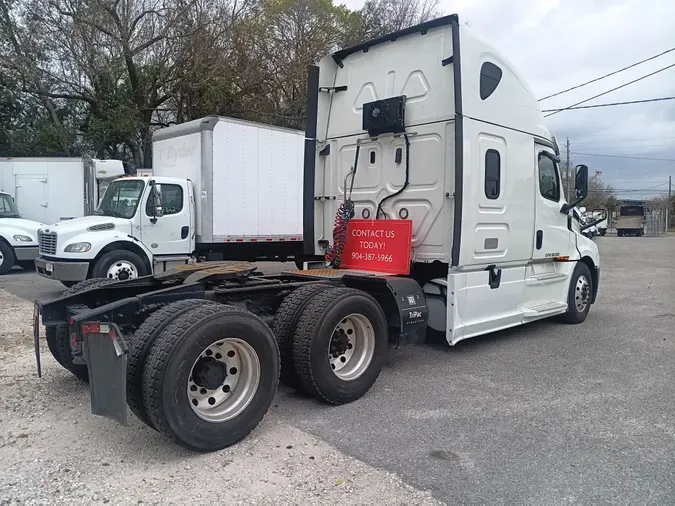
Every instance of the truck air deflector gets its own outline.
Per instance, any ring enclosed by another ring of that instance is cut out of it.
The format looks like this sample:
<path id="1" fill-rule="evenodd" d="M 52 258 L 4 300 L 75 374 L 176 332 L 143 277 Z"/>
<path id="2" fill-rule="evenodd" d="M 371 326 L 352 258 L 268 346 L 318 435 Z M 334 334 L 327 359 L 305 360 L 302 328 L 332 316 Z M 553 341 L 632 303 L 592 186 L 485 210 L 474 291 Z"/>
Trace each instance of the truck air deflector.
<path id="1" fill-rule="evenodd" d="M 303 178 L 303 250 L 305 254 L 313 254 L 315 233 L 314 228 L 314 200 L 316 161 L 316 144 L 318 109 L 319 79 L 319 66 L 310 66 L 308 70 L 307 99 L 307 115 L 305 136 Z"/>
<path id="2" fill-rule="evenodd" d="M 453 63 L 453 79 L 455 110 L 455 137 L 454 141 L 455 153 L 455 177 L 454 200 L 453 227 L 453 234 L 451 256 L 451 266 L 458 266 L 459 264 L 461 242 L 462 220 L 463 190 L 463 127 L 462 104 L 461 67 L 461 55 L 459 29 L 458 17 L 456 15 L 448 16 L 452 29 Z"/>
<path id="3" fill-rule="evenodd" d="M 420 32 L 423 36 L 429 29 L 450 24 L 458 25 L 458 15 L 454 15 L 445 16 L 401 30 L 370 40 L 354 46 L 343 49 L 333 53 L 332 57 L 337 64 L 342 68 L 344 59 L 350 55 L 362 51 L 367 52 L 368 49 L 374 46 L 388 42 L 393 42 L 397 39 L 404 36 Z"/>

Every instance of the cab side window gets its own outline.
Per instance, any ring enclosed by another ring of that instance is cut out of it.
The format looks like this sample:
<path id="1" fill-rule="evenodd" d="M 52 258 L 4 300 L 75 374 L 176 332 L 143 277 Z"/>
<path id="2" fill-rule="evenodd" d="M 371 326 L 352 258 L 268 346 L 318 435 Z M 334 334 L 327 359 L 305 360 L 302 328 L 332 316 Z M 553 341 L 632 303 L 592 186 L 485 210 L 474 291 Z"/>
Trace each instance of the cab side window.
<path id="1" fill-rule="evenodd" d="M 555 163 L 548 157 L 540 155 L 538 163 L 539 189 L 542 196 L 547 199 L 558 203 L 560 199 L 560 183 L 558 175 L 558 171 Z"/>
<path id="2" fill-rule="evenodd" d="M 161 196 L 161 204 L 165 216 L 167 215 L 176 214 L 182 211 L 183 207 L 183 191 L 182 186 L 170 184 L 159 185 Z M 154 216 L 152 206 L 153 202 L 151 197 L 147 199 L 146 206 L 146 216 Z"/>

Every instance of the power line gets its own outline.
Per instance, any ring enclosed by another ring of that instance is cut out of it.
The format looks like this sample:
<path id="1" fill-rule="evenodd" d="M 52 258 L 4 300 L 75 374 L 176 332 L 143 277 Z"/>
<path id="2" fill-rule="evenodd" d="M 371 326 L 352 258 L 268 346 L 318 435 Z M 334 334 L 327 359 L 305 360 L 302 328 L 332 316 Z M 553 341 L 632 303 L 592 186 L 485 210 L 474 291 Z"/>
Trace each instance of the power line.
<path id="1" fill-rule="evenodd" d="M 657 158 L 643 157 L 627 156 L 600 154 L 587 153 L 575 152 L 571 153 L 573 154 L 587 156 L 608 157 L 613 158 L 634 159 L 641 160 L 662 161 L 666 161 L 675 162 L 675 159 Z"/>
<path id="2" fill-rule="evenodd" d="M 612 140 L 606 140 L 586 141 L 574 142 L 575 145 L 582 144 L 598 144 L 621 143 L 646 142 L 656 140 L 665 140 L 663 139 L 675 140 L 675 137 L 653 137 L 649 138 L 628 138 Z M 636 147 L 642 147 L 641 145 Z M 581 138 L 586 138 L 585 136 Z"/>
<path id="3" fill-rule="evenodd" d="M 564 108 L 558 109 L 550 109 L 542 110 L 542 112 L 559 112 L 564 110 L 587 109 L 615 106 L 635 104 L 644 103 L 664 101 L 670 100 L 674 100 L 675 96 L 671 97 L 664 97 L 658 98 L 629 101 L 609 103 L 591 105 L 583 106 L 572 106 Z"/>
<path id="4" fill-rule="evenodd" d="M 599 97 L 605 95 L 634 83 L 642 80 L 659 73 L 671 68 L 675 67 L 675 63 L 645 75 L 628 82 L 604 92 L 589 98 L 573 104 L 565 108 L 556 111 L 546 115 L 545 117 L 548 117 L 568 109 L 575 107 L 579 105 L 587 102 Z"/>
<path id="5" fill-rule="evenodd" d="M 663 52 L 640 61 L 618 70 L 612 72 L 602 76 L 583 83 L 561 91 L 555 93 L 544 97 L 537 101 L 542 101 L 562 94 L 582 87 L 587 85 L 601 80 L 624 71 L 646 62 L 652 60 L 670 52 L 675 51 L 674 47 Z"/>

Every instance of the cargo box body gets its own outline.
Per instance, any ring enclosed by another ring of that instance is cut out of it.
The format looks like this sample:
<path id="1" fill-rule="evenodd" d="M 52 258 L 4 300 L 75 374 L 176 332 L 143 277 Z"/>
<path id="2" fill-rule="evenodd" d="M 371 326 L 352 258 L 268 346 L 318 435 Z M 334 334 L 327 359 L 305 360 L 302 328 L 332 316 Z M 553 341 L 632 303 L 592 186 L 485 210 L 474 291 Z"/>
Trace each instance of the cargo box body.
<path id="1" fill-rule="evenodd" d="M 155 133 L 153 140 L 153 176 L 185 177 L 191 180 L 195 190 L 196 236 L 198 243 L 258 242 L 302 241 L 302 199 L 304 140 L 304 132 L 223 117 L 212 116 L 163 129 Z"/>
<path id="2" fill-rule="evenodd" d="M 125 174 L 122 162 L 118 160 L 97 160 L 86 158 L 69 158 L 65 157 L 51 158 L 9 158 L 0 158 L 0 190 L 10 194 L 15 200 L 22 216 L 27 219 L 49 224 L 89 215 L 94 212 L 104 188 L 98 185 Z"/>

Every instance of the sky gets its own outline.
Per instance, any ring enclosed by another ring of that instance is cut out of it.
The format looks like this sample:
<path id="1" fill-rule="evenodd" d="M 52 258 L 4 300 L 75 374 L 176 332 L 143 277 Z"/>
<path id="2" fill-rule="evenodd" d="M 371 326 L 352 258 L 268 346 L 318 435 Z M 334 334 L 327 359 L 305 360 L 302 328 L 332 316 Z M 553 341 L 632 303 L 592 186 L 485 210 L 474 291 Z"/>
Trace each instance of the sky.
<path id="1" fill-rule="evenodd" d="M 458 14 L 460 21 L 495 45 L 516 67 L 540 98 L 617 70 L 675 47 L 675 0 L 439 0 L 442 14 Z M 633 198 L 654 196 L 668 191 L 668 175 L 675 175 L 675 100 L 652 103 L 560 112 L 548 118 L 548 126 L 557 138 L 563 157 L 565 140 L 569 137 L 572 162 L 588 164 L 590 175 L 600 170 L 602 180 L 616 188 L 618 197 Z M 541 102 L 542 110 L 565 107 L 675 63 L 675 50 L 651 61 L 584 87 Z M 593 100 L 584 105 L 675 96 L 675 66 L 655 75 Z M 363 0 L 342 0 L 351 9 L 361 8 Z M 616 156 L 669 159 L 669 161 L 629 159 Z"/>

